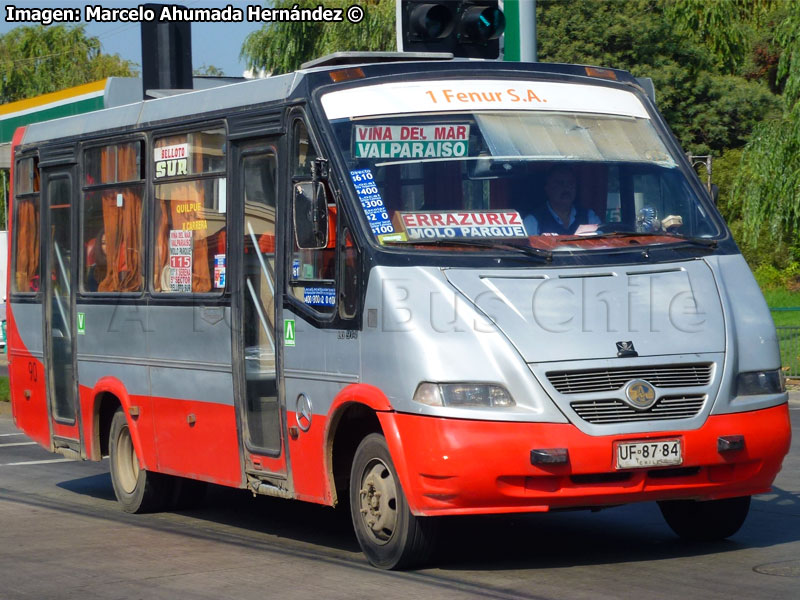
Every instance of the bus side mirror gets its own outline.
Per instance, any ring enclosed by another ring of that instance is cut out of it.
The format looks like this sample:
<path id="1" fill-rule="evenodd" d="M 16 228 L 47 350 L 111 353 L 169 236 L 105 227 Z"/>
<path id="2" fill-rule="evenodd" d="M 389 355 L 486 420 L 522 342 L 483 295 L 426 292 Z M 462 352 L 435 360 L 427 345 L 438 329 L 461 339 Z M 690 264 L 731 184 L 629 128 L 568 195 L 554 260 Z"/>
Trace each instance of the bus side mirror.
<path id="1" fill-rule="evenodd" d="M 718 203 L 719 193 L 719 188 L 717 184 L 711 184 L 711 197 L 714 204 L 715 205 L 719 204 Z"/>
<path id="2" fill-rule="evenodd" d="M 328 202 L 327 192 L 323 183 L 318 181 L 294 183 L 293 219 L 297 246 L 302 249 L 317 250 L 325 248 L 328 243 L 328 212 L 327 208 Z"/>

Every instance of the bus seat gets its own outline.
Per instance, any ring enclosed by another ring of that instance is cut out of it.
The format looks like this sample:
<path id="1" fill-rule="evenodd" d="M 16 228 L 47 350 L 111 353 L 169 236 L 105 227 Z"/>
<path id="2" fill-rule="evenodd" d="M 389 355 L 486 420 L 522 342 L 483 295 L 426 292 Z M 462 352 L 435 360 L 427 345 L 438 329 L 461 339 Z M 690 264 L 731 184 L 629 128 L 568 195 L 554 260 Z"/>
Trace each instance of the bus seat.
<path id="1" fill-rule="evenodd" d="M 95 250 L 96 242 L 96 238 L 91 238 L 85 245 L 86 267 L 93 267 L 96 263 Z"/>

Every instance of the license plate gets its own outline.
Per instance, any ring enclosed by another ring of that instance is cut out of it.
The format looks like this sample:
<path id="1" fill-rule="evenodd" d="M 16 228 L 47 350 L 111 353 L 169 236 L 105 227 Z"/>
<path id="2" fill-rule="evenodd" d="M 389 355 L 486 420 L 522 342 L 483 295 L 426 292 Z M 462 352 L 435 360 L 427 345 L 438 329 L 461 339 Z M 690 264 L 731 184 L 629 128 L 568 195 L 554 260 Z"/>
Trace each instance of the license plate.
<path id="1" fill-rule="evenodd" d="M 654 467 L 674 465 L 680 465 L 683 461 L 681 440 L 677 439 L 643 442 L 621 442 L 616 445 L 616 469 L 623 469 Z"/>

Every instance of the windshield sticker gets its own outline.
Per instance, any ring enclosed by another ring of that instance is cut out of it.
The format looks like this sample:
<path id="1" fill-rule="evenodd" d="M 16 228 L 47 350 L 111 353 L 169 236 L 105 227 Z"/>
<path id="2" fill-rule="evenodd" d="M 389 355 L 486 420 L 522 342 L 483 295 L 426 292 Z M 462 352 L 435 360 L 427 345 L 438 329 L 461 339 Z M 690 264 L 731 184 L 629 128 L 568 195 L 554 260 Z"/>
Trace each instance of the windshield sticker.
<path id="1" fill-rule="evenodd" d="M 395 229 L 390 219 L 379 191 L 375 184 L 374 177 L 370 169 L 366 169 L 354 170 L 350 172 L 351 178 L 360 201 L 363 210 L 370 224 L 372 231 L 375 236 L 394 233 Z"/>
<path id="2" fill-rule="evenodd" d="M 188 175 L 188 165 L 189 145 L 185 143 L 175 145 L 159 147 L 154 149 L 154 158 L 156 170 L 156 177 L 160 177 L 182 175 Z"/>
<path id="3" fill-rule="evenodd" d="M 169 280 L 169 290 L 176 292 L 191 292 L 192 280 L 192 268 L 193 232 L 185 230 L 171 230 L 169 236 L 169 265 L 170 269 Z"/>
<path id="4" fill-rule="evenodd" d="M 358 87 L 328 93 L 322 96 L 322 104 L 329 119 L 379 115 L 392 115 L 422 112 L 505 110 L 525 111 L 540 110 L 621 115 L 649 119 L 647 111 L 634 93 L 601 85 L 592 85 L 555 82 L 508 80 L 449 80 L 390 83 Z"/>
<path id="5" fill-rule="evenodd" d="M 398 228 L 405 231 L 409 242 L 421 239 L 493 238 L 526 238 L 528 235 L 519 213 L 513 210 L 503 211 L 473 211 L 397 212 L 395 218 Z"/>
<path id="6" fill-rule="evenodd" d="M 354 140 L 354 150 L 353 154 L 355 158 L 439 158 L 462 157 L 468 155 L 469 125 L 463 124 L 444 124 L 442 125 L 407 126 L 355 126 L 353 130 Z"/>
<path id="7" fill-rule="evenodd" d="M 303 296 L 304 303 L 311 306 L 324 306 L 326 307 L 335 306 L 336 302 L 336 292 L 335 288 L 319 287 L 308 287 L 304 289 Z"/>

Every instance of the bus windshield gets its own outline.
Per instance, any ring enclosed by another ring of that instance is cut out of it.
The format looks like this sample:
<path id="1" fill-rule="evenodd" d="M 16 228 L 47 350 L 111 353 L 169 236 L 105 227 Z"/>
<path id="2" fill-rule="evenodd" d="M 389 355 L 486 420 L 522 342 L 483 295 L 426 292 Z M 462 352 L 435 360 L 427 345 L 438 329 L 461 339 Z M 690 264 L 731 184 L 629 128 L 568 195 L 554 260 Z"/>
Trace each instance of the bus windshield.
<path id="1" fill-rule="evenodd" d="M 618 99 L 570 99 L 569 94 L 597 93 L 597 86 L 509 82 L 486 82 L 435 82 L 391 90 L 387 85 L 333 92 L 322 98 L 340 150 L 347 163 L 349 174 L 372 232 L 382 244 L 402 244 L 419 250 L 432 243 L 443 248 L 472 244 L 477 248 L 490 248 L 515 244 L 557 250 L 595 249 L 626 244 L 661 244 L 718 237 L 721 231 L 684 176 L 637 97 L 628 91 L 598 89 L 617 93 Z M 390 105 L 397 113 L 376 115 L 377 94 L 396 93 Z M 421 101 L 399 105 L 408 88 L 420 87 Z M 355 92 L 367 92 L 361 99 Z"/>

